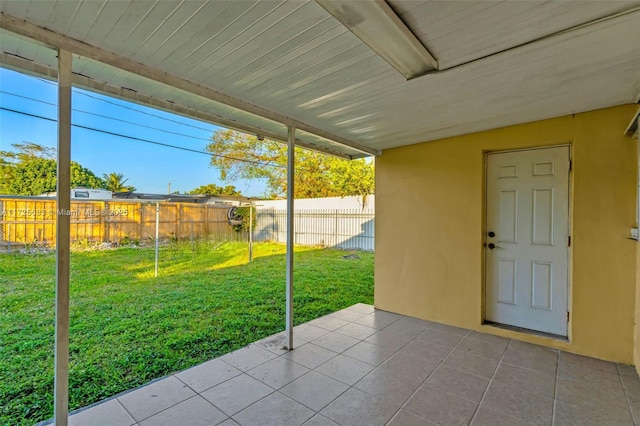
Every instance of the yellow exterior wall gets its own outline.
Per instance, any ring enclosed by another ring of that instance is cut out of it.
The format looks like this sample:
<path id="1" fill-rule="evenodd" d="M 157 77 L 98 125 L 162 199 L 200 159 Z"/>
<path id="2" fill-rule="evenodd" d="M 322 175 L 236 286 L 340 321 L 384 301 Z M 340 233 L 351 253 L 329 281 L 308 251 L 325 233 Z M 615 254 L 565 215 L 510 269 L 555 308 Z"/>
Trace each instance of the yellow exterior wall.
<path id="1" fill-rule="evenodd" d="M 636 265 L 637 269 L 636 274 L 636 307 L 635 330 L 634 362 L 637 371 L 640 376 L 640 249 L 637 252 L 637 261 Z"/>
<path id="2" fill-rule="evenodd" d="M 638 261 L 635 243 L 627 238 L 635 220 L 636 152 L 634 142 L 622 134 L 635 107 L 630 105 L 601 110 L 388 150 L 376 160 L 376 226 L 375 305 L 381 309 L 564 349 L 573 352 L 630 364 L 634 362 L 634 331 Z M 570 254 L 570 305 L 569 342 L 510 331 L 482 325 L 483 313 L 484 153 L 490 151 L 564 144 L 571 144 L 573 164 L 571 202 L 572 246 Z"/>
<path id="3" fill-rule="evenodd" d="M 640 247 L 637 251 L 636 270 L 636 307 L 634 344 L 634 361 L 638 374 L 640 374 Z M 640 140 L 636 131 L 634 143 L 635 141 L 636 149 L 640 149 Z M 638 162 L 639 174 L 640 172 L 640 153 L 639 151 L 637 157 Z M 636 219 L 636 226 L 640 228 L 640 223 L 638 223 L 638 216 Z M 640 209 L 640 204 L 640 200 L 638 200 L 637 209 Z M 640 216 L 640 210 L 637 212 Z M 638 179 L 638 180 L 640 184 L 640 179 Z"/>

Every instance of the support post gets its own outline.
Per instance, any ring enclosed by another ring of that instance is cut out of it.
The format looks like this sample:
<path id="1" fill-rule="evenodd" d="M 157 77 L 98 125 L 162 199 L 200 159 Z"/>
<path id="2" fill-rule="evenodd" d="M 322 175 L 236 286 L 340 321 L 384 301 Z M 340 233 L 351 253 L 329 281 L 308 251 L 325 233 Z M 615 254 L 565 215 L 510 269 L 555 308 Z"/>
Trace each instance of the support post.
<path id="1" fill-rule="evenodd" d="M 158 277 L 159 250 L 159 223 L 160 211 L 159 202 L 156 201 L 156 207 L 155 230 L 155 268 L 154 277 Z"/>
<path id="2" fill-rule="evenodd" d="M 294 349 L 293 336 L 293 290 L 294 278 L 293 274 L 294 260 L 294 197 L 295 157 L 295 128 L 292 126 L 288 126 L 287 172 L 287 228 L 286 243 L 286 347 L 290 350 Z"/>
<path id="3" fill-rule="evenodd" d="M 253 246 L 252 248 L 253 242 L 253 206 L 249 204 L 249 235 L 248 233 L 249 241 L 249 262 L 252 262 L 253 252 Z"/>
<path id="4" fill-rule="evenodd" d="M 56 250 L 55 340 L 54 404 L 54 425 L 59 426 L 67 426 L 68 422 L 69 348 L 69 287 L 70 265 L 70 189 L 71 101 L 72 71 L 72 54 L 64 50 L 58 50 L 58 133 L 57 156 L 57 193 Z"/>

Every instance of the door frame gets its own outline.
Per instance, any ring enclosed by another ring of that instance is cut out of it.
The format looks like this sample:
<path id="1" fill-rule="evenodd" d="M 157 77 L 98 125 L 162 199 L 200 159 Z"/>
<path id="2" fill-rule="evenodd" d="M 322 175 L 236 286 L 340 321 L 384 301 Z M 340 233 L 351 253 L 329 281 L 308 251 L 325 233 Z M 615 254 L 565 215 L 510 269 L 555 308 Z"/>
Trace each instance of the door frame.
<path id="1" fill-rule="evenodd" d="M 481 313 L 480 324 L 484 327 L 491 327 L 508 330 L 519 334 L 540 336 L 562 341 L 571 342 L 573 318 L 572 312 L 573 298 L 572 283 L 573 269 L 572 253 L 573 245 L 573 180 L 574 167 L 573 163 L 574 153 L 573 140 L 568 142 L 503 149 L 487 149 L 482 151 L 483 163 L 483 172 L 481 192 L 482 196 L 482 222 L 480 239 L 481 243 L 481 268 L 482 272 L 481 281 Z M 557 147 L 568 147 L 570 164 L 568 180 L 568 216 L 567 220 L 568 234 L 571 238 L 571 243 L 567 248 L 567 311 L 568 315 L 567 326 L 567 337 L 563 336 L 491 322 L 486 319 L 487 303 L 487 259 L 486 252 L 487 236 L 488 180 L 488 158 L 490 154 L 537 150 Z"/>

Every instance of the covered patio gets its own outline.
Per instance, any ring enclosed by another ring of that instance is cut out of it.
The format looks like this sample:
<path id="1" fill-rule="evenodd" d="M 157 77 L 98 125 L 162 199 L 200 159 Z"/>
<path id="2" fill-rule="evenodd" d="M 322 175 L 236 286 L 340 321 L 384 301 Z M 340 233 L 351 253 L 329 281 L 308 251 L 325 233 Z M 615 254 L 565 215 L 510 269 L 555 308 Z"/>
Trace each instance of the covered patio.
<path id="1" fill-rule="evenodd" d="M 633 367 L 599 360 L 509 339 L 374 309 L 371 305 L 358 304 L 294 328 L 297 344 L 293 351 L 283 350 L 284 334 L 278 334 L 198 366 L 177 373 L 71 414 L 68 424 L 100 426 L 165 425 L 400 425 L 523 425 L 528 424 L 579 425 L 637 425 L 640 418 L 640 380 Z"/>
<path id="2" fill-rule="evenodd" d="M 640 366 L 640 251 L 637 247 L 639 221 L 637 128 L 640 79 L 640 3 L 636 1 L 604 2 L 436 2 L 421 0 L 369 0 L 157 2 L 53 1 L 0 1 L 1 65 L 59 82 L 58 208 L 68 208 L 72 85 L 288 143 L 288 205 L 285 333 L 134 390 L 69 417 L 72 424 L 248 424 L 567 424 L 639 424 L 640 384 L 634 365 Z M 375 307 L 358 305 L 293 328 L 293 152 L 296 145 L 350 159 L 376 155 L 376 228 Z M 67 425 L 69 354 L 69 218 L 58 218 L 56 318 L 55 423 Z M 544 184 L 506 188 L 489 202 L 490 185 L 524 177 Z M 493 183 L 487 170 L 490 155 L 503 160 Z M 399 223 L 398 212 L 411 212 L 420 220 Z M 563 154 L 552 158 L 529 157 L 549 149 Z"/>

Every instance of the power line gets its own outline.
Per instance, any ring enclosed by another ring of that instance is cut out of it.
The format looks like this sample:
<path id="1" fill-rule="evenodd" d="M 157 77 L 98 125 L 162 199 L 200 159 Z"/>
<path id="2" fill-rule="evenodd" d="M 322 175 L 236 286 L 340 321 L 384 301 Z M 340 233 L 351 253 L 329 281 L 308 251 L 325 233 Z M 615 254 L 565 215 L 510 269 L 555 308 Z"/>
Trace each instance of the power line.
<path id="1" fill-rule="evenodd" d="M 93 99 L 119 107 L 125 109 L 133 111 L 167 121 L 193 128 L 200 130 L 211 131 L 211 129 L 204 128 L 165 117 L 155 114 L 144 111 L 124 105 L 101 98 L 84 92 L 79 89 L 73 88 L 73 92 Z M 57 85 L 56 83 L 40 78 L 36 78 L 48 84 Z"/>
<path id="2" fill-rule="evenodd" d="M 212 157 L 222 158 L 241 162 L 270 167 L 278 167 L 285 168 L 285 166 L 258 161 L 242 159 L 221 155 L 179 146 L 164 143 L 122 134 L 77 124 L 71 124 L 71 126 L 109 135 L 160 146 L 162 146 L 205 155 Z M 52 118 L 37 115 L 0 106 L 0 110 L 2 110 L 18 114 L 53 122 L 57 122 L 57 120 Z"/>
<path id="3" fill-rule="evenodd" d="M 103 118 L 125 123 L 128 124 L 162 132 L 179 136 L 210 142 L 210 139 L 185 134 L 171 131 L 159 128 L 125 120 L 109 116 L 78 109 L 73 108 L 73 111 Z M 0 90 L 0 93 L 32 101 L 41 103 L 47 105 L 53 106 L 57 106 L 57 104 L 30 97 L 23 95 L 13 93 L 2 90 Z"/>

